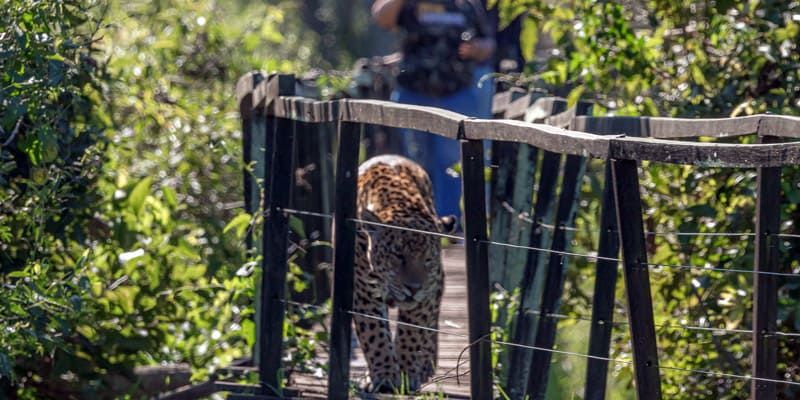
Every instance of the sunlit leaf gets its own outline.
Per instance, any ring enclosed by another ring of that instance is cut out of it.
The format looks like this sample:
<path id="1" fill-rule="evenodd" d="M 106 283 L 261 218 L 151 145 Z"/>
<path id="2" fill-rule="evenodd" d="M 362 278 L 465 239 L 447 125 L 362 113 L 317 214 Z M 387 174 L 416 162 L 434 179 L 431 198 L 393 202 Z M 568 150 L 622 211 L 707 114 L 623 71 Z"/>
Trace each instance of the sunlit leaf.
<path id="1" fill-rule="evenodd" d="M 226 233 L 233 229 L 235 232 L 237 238 L 243 238 L 246 231 L 249 228 L 251 220 L 251 215 L 247 213 L 241 213 L 235 217 L 227 224 L 223 230 L 223 233 Z"/>
<path id="2" fill-rule="evenodd" d="M 296 234 L 302 238 L 306 238 L 306 235 L 303 221 L 294 215 L 290 215 L 288 219 L 290 229 Z"/>
<path id="3" fill-rule="evenodd" d="M 133 210 L 135 214 L 140 214 L 143 206 L 145 198 L 150 194 L 152 179 L 150 176 L 139 181 L 134 187 L 131 191 L 128 197 L 128 206 Z"/>

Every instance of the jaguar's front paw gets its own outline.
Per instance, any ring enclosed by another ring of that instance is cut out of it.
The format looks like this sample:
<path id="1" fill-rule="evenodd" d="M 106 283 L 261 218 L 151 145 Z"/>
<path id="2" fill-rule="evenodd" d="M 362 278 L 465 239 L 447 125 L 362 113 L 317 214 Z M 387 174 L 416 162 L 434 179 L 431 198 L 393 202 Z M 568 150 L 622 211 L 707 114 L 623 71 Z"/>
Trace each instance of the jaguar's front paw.
<path id="1" fill-rule="evenodd" d="M 397 392 L 397 386 L 394 379 L 388 378 L 381 378 L 377 379 L 371 379 L 371 381 L 364 389 L 365 392 L 371 393 L 375 393 L 392 394 Z"/>

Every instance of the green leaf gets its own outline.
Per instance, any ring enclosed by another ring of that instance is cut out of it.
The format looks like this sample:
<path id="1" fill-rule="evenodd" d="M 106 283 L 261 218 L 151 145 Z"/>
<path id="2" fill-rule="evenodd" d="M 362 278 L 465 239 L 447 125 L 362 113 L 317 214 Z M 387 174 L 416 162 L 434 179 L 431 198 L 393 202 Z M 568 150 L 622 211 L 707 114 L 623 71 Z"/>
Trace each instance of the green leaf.
<path id="1" fill-rule="evenodd" d="M 152 182 L 152 177 L 147 177 L 136 184 L 132 191 L 130 193 L 128 197 L 128 205 L 137 215 L 140 213 L 143 206 L 146 198 L 150 193 Z"/>
<path id="2" fill-rule="evenodd" d="M 242 238 L 250 224 L 252 216 L 248 213 L 241 213 L 235 217 L 227 224 L 223 230 L 223 233 L 228 233 L 231 229 L 235 229 L 236 237 L 238 238 Z"/>
<path id="3" fill-rule="evenodd" d="M 302 238 L 306 238 L 306 235 L 303 222 L 297 217 L 293 215 L 289 215 L 289 226 L 292 231 Z"/>
<path id="4" fill-rule="evenodd" d="M 252 348 L 255 342 L 255 324 L 251 319 L 247 319 L 242 322 L 242 333 L 247 343 L 248 347 Z"/>
<path id="5" fill-rule="evenodd" d="M 158 303 L 156 299 L 151 296 L 142 296 L 138 303 L 142 310 L 143 311 L 147 311 L 152 309 L 156 307 Z"/>
<path id="6" fill-rule="evenodd" d="M 26 271 L 22 270 L 17 270 L 19 271 L 14 271 L 4 275 L 7 277 L 10 278 L 24 278 L 28 276 L 29 275 Z"/>
<path id="7" fill-rule="evenodd" d="M 655 103 L 650 97 L 646 97 L 643 102 L 643 108 L 646 115 L 657 116 L 658 114 L 658 109 Z"/>
<path id="8" fill-rule="evenodd" d="M 177 207 L 178 203 L 177 197 L 176 193 L 174 189 L 168 186 L 164 186 L 162 187 L 162 191 L 164 198 L 164 199 L 171 208 L 173 208 Z"/>
<path id="9" fill-rule="evenodd" d="M 573 107 L 580 99 L 585 89 L 584 85 L 580 85 L 571 90 L 568 96 L 567 97 L 568 107 Z"/>
<path id="10" fill-rule="evenodd" d="M 536 20 L 532 18 L 524 18 L 522 21 L 522 31 L 520 35 L 520 46 L 522 53 L 524 59 L 529 62 L 534 61 L 535 57 L 535 50 L 538 42 L 539 26 Z"/>
<path id="11" fill-rule="evenodd" d="M 697 64 L 692 64 L 690 68 L 690 71 L 693 79 L 695 83 L 701 86 L 706 86 L 706 80 L 702 70 L 701 69 Z"/>

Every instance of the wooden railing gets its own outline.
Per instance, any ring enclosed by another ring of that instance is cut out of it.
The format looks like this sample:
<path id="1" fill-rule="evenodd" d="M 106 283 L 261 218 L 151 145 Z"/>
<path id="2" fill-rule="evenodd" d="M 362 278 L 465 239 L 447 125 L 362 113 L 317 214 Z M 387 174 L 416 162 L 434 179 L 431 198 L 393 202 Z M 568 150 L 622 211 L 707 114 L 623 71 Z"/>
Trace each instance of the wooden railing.
<path id="1" fill-rule="evenodd" d="M 779 271 L 777 237 L 779 231 L 781 167 L 797 165 L 800 160 L 800 143 L 781 140 L 800 138 L 800 118 L 771 115 L 721 119 L 686 119 L 643 117 L 586 117 L 581 110 L 563 108 L 559 114 L 534 119 L 544 123 L 476 119 L 440 109 L 370 100 L 319 101 L 294 96 L 294 76 L 252 73 L 242 77 L 237 86 L 243 125 L 244 160 L 254 168 L 244 174 L 247 212 L 264 212 L 262 244 L 248 243 L 263 252 L 255 356 L 264 395 L 281 396 L 282 351 L 286 277 L 288 217 L 293 144 L 297 136 L 331 122 L 338 125 L 333 218 L 335 230 L 333 294 L 328 381 L 328 398 L 347 399 L 349 387 L 353 290 L 357 167 L 360 135 L 366 124 L 423 131 L 459 141 L 461 149 L 469 326 L 471 393 L 474 399 L 494 398 L 490 347 L 493 343 L 512 346 L 515 351 L 534 352 L 527 357 L 512 356 L 513 363 L 528 362 L 528 366 L 514 365 L 510 368 L 528 371 L 531 357 L 536 368 L 530 369 L 524 390 L 511 397 L 543 398 L 555 336 L 555 322 L 539 323 L 535 331 L 516 332 L 514 344 L 490 341 L 490 311 L 489 245 L 514 246 L 547 254 L 550 258 L 538 314 L 555 313 L 563 293 L 564 271 L 560 266 L 566 257 L 577 255 L 567 251 L 563 231 L 555 228 L 550 246 L 504 243 L 489 239 L 485 190 L 483 140 L 529 145 L 556 160 L 565 157 L 564 176 L 553 226 L 569 226 L 574 214 L 578 188 L 588 158 L 606 159 L 605 186 L 601 204 L 599 249 L 597 255 L 585 256 L 597 261 L 589 351 L 579 356 L 588 358 L 586 399 L 603 399 L 609 361 L 609 347 L 617 265 L 622 262 L 637 395 L 640 399 L 662 399 L 659 362 L 651 292 L 637 166 L 640 161 L 723 168 L 756 168 L 758 179 L 755 242 L 754 282 L 752 376 L 737 376 L 752 382 L 751 394 L 754 399 L 776 399 L 776 384 L 800 384 L 776 378 L 777 275 L 794 275 Z M 691 138 L 723 138 L 757 134 L 759 144 L 738 144 L 685 140 Z M 500 94 L 495 109 L 495 114 L 516 117 L 511 94 Z M 534 265 L 526 263 L 522 289 L 530 291 Z M 557 163 L 540 173 L 540 183 L 558 173 Z M 702 374 L 736 376 L 721 371 L 689 371 Z M 261 200 L 256 179 L 263 179 L 265 189 Z"/>

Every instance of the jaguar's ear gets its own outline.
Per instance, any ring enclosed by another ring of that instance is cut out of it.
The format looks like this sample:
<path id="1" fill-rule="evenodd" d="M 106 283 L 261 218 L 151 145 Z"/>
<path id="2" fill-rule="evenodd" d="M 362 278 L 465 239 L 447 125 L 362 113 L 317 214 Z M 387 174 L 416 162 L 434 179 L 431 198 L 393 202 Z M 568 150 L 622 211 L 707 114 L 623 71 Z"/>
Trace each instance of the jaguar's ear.
<path id="1" fill-rule="evenodd" d="M 458 224 L 457 219 L 454 215 L 449 215 L 440 218 L 440 222 L 442 225 L 442 233 L 451 234 L 455 232 Z"/>

